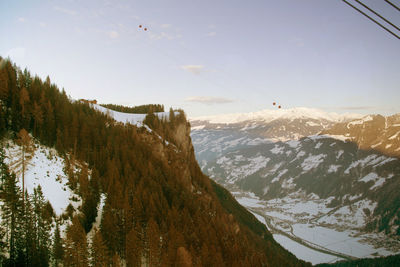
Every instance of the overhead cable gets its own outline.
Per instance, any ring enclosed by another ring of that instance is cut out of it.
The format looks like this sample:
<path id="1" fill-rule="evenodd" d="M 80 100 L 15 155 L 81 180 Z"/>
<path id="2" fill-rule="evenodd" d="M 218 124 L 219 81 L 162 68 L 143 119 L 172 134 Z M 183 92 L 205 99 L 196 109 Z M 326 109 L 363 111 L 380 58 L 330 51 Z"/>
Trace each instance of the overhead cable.
<path id="1" fill-rule="evenodd" d="M 388 20 L 372 9 L 360 1 L 358 0 L 354 0 L 358 3 L 370 11 L 390 25 L 399 31 L 400 31 L 400 28 L 395 25 Z"/>
<path id="2" fill-rule="evenodd" d="M 395 8 L 399 11 L 400 11 L 400 8 L 398 7 L 394 4 L 388 0 L 385 0 L 385 2 L 386 2 Z"/>
<path id="3" fill-rule="evenodd" d="M 348 5 L 350 6 L 359 12 L 382 28 L 386 30 L 388 32 L 394 36 L 398 39 L 400 40 L 400 36 L 399 36 L 383 25 L 374 19 L 370 16 L 365 13 L 361 10 L 356 7 L 347 1 L 345 0 L 341 0 L 344 2 Z"/>

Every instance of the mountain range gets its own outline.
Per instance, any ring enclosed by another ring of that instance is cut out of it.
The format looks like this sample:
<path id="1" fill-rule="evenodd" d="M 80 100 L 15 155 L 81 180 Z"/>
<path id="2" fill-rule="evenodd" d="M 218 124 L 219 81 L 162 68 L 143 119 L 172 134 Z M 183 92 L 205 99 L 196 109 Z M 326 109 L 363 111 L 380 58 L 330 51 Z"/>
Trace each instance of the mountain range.
<path id="1" fill-rule="evenodd" d="M 276 229 L 283 225 L 308 224 L 309 228 L 322 226 L 331 229 L 353 231 L 359 235 L 369 233 L 379 233 L 384 235 L 380 242 L 373 243 L 371 237 L 369 241 L 375 246 L 385 247 L 394 253 L 399 251 L 400 221 L 400 158 L 400 114 L 390 116 L 346 114 L 342 115 L 304 108 L 264 111 L 256 113 L 209 117 L 191 118 L 192 138 L 197 158 L 203 171 L 216 181 L 227 187 L 233 192 L 240 191 L 252 193 L 263 208 L 260 214 L 269 216 Z M 255 209 L 250 204 L 249 209 Z"/>

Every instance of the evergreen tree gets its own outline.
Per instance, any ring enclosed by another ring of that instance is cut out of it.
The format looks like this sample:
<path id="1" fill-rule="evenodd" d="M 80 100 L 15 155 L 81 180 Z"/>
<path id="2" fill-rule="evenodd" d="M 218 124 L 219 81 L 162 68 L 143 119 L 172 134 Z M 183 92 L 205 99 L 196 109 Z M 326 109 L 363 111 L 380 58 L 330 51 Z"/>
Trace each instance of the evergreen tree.
<path id="1" fill-rule="evenodd" d="M 82 226 L 78 217 L 74 216 L 72 220 L 72 224 L 68 228 L 66 234 L 66 238 L 64 244 L 65 244 L 64 261 L 64 266 L 69 266 L 88 267 L 88 251 L 85 231 Z"/>
<path id="2" fill-rule="evenodd" d="M 139 237 L 136 230 L 133 227 L 129 232 L 126 237 L 126 258 L 127 266 L 138 266 L 141 258 L 141 245 Z"/>
<path id="3" fill-rule="evenodd" d="M 112 267 L 121 267 L 120 258 L 116 252 L 112 258 Z"/>
<path id="4" fill-rule="evenodd" d="M 26 158 L 26 154 L 32 152 L 34 148 L 31 138 L 28 133 L 25 129 L 21 129 L 19 133 L 18 134 L 18 138 L 17 142 L 21 147 L 21 156 L 22 176 L 22 190 L 24 193 L 25 189 L 25 176 Z M 24 201 L 24 195 L 23 197 L 23 203 Z"/>
<path id="5" fill-rule="evenodd" d="M 1 222 L 6 232 L 6 240 L 7 244 L 6 249 L 8 253 L 9 257 L 8 261 L 11 266 L 17 264 L 19 259 L 21 258 L 22 248 L 20 243 L 23 239 L 23 233 L 22 229 L 23 223 L 22 217 L 23 213 L 22 209 L 21 192 L 17 185 L 17 181 L 16 177 L 14 173 L 11 174 L 8 169 L 3 162 L 0 162 L 1 166 L 1 180 L 3 181 L 1 193 L 2 204 L 1 209 L 2 214 L 2 218 Z"/>
<path id="6" fill-rule="evenodd" d="M 40 104 L 39 106 L 35 100 L 33 107 L 33 112 L 32 110 L 34 121 L 34 128 L 33 130 L 34 134 L 37 134 L 37 130 L 43 123 L 43 114 Z"/>
<path id="7" fill-rule="evenodd" d="M 56 220 L 56 227 L 54 235 L 53 244 L 52 254 L 54 265 L 56 267 L 58 267 L 61 262 L 63 258 L 63 253 L 64 255 L 62 240 L 60 234 L 60 232 L 58 220 Z"/>
<path id="8" fill-rule="evenodd" d="M 101 233 L 96 229 L 94 229 L 94 234 L 92 239 L 91 250 L 91 266 L 105 267 L 109 265 L 109 257 L 106 245 L 103 240 Z"/>
<path id="9" fill-rule="evenodd" d="M 47 266 L 50 258 L 50 234 L 52 218 L 52 214 L 47 207 L 48 207 L 49 203 L 45 201 L 40 185 L 34 189 L 34 193 L 32 198 L 35 220 L 36 235 L 35 239 L 36 250 L 36 257 L 41 266 Z"/>
<path id="10" fill-rule="evenodd" d="M 159 228 L 157 224 L 154 220 L 155 219 L 151 218 L 147 226 L 147 235 L 148 247 L 149 255 L 148 255 L 150 266 L 157 266 L 159 265 L 160 257 L 160 237 Z"/>
<path id="11" fill-rule="evenodd" d="M 26 88 L 24 86 L 20 92 L 20 96 L 19 103 L 21 107 L 21 113 L 24 118 L 26 114 L 25 110 L 26 111 L 25 105 L 29 100 L 29 94 Z"/>
<path id="12" fill-rule="evenodd" d="M 8 97 L 9 93 L 9 81 L 8 72 L 6 68 L 6 66 L 10 63 L 0 57 L 0 101 L 4 101 L 5 102 Z"/>
<path id="13" fill-rule="evenodd" d="M 23 227 L 24 237 L 24 260 L 26 266 L 40 266 L 40 259 L 38 259 L 38 253 L 37 249 L 36 240 L 37 233 L 36 224 L 34 210 L 31 197 L 26 190 L 25 194 L 24 213 Z"/>

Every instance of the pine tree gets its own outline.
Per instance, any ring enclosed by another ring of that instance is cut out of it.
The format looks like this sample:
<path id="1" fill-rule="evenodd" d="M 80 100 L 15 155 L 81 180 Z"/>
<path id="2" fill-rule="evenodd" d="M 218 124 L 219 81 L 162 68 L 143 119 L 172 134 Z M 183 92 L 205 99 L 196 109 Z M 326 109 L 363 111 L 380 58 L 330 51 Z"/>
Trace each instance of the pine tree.
<path id="1" fill-rule="evenodd" d="M 68 227 L 66 235 L 65 243 L 64 262 L 64 266 L 73 266 L 84 267 L 88 266 L 88 251 L 87 246 L 86 235 L 78 217 L 74 216 L 72 220 L 72 224 Z"/>
<path id="2" fill-rule="evenodd" d="M 29 93 L 25 87 L 23 87 L 20 92 L 20 94 L 19 103 L 21 107 L 22 123 L 22 127 L 27 127 L 29 122 L 28 115 L 28 114 L 26 111 L 27 106 L 26 103 L 30 101 Z"/>
<path id="3" fill-rule="evenodd" d="M 95 227 L 94 231 L 94 234 L 92 239 L 91 250 L 91 266 L 101 267 L 105 267 L 109 265 L 109 257 L 107 249 L 101 234 Z"/>
<path id="4" fill-rule="evenodd" d="M 157 266 L 159 265 L 160 255 L 160 237 L 159 228 L 156 222 L 155 222 L 153 218 L 151 218 L 148 223 L 147 228 L 147 234 L 148 244 L 149 256 L 148 254 L 150 266 Z"/>
<path id="5" fill-rule="evenodd" d="M 48 263 L 50 258 L 50 234 L 52 219 L 52 214 L 47 207 L 50 203 L 45 201 L 40 185 L 34 189 L 33 200 L 32 198 L 35 219 L 36 229 L 36 234 L 35 241 L 37 252 L 36 256 L 40 263 Z"/>
<path id="6" fill-rule="evenodd" d="M 136 231 L 133 227 L 129 232 L 126 237 L 126 247 L 125 245 L 126 253 L 126 258 L 127 266 L 138 266 L 141 258 L 141 247 L 140 240 Z"/>
<path id="7" fill-rule="evenodd" d="M 26 190 L 25 192 L 24 215 L 23 225 L 24 239 L 25 254 L 24 257 L 25 264 L 28 266 L 40 266 L 40 260 L 38 257 L 38 252 L 36 244 L 36 240 L 37 232 L 35 217 L 34 210 L 32 203 L 32 199 Z"/>
<path id="8" fill-rule="evenodd" d="M 40 106 L 40 104 L 39 106 L 35 100 L 33 107 L 33 112 L 32 110 L 34 121 L 34 134 L 37 134 L 37 130 L 43 123 L 43 112 Z"/>
<path id="9" fill-rule="evenodd" d="M 61 240 L 59 225 L 58 220 L 56 220 L 56 227 L 54 235 L 53 244 L 52 254 L 54 265 L 56 267 L 58 267 L 61 262 L 64 253 L 63 249 L 62 238 Z"/>
<path id="10" fill-rule="evenodd" d="M 24 87 L 23 87 L 20 92 L 20 96 L 19 103 L 21 107 L 21 112 L 23 117 L 25 114 L 25 103 L 29 101 L 29 94 L 26 88 Z"/>
<path id="11" fill-rule="evenodd" d="M 188 251 L 187 251 L 185 247 L 179 247 L 177 251 L 177 266 L 188 267 L 193 266 L 192 263 L 192 257 Z"/>
<path id="12" fill-rule="evenodd" d="M 0 101 L 4 101 L 8 98 L 9 92 L 9 80 L 8 73 L 6 67 L 6 66 L 8 63 L 9 62 L 5 60 L 0 57 Z"/>
<path id="13" fill-rule="evenodd" d="M 7 240 L 7 251 L 9 255 L 9 260 L 8 260 L 10 264 L 16 264 L 18 259 L 21 255 L 21 251 L 22 249 L 19 243 L 23 240 L 22 224 L 23 224 L 22 216 L 23 212 L 22 210 L 21 191 L 17 185 L 17 181 L 16 177 L 14 173 L 11 174 L 8 169 L 3 162 L 0 162 L 1 166 L 1 180 L 3 181 L 1 193 L 2 204 L 1 209 L 2 214 L 2 218 L 1 222 L 5 228 Z"/>
<path id="14" fill-rule="evenodd" d="M 18 134 L 19 140 L 18 138 L 17 142 L 21 147 L 21 156 L 22 176 L 22 192 L 26 191 L 25 190 L 25 177 L 26 157 L 26 153 L 29 153 L 33 151 L 34 147 L 32 143 L 32 141 L 28 133 L 25 129 L 21 129 L 19 133 Z M 23 204 L 24 202 L 24 195 L 23 197 Z"/>
<path id="15" fill-rule="evenodd" d="M 121 266 L 120 259 L 120 258 L 117 253 L 115 253 L 112 259 L 112 267 L 119 267 Z"/>

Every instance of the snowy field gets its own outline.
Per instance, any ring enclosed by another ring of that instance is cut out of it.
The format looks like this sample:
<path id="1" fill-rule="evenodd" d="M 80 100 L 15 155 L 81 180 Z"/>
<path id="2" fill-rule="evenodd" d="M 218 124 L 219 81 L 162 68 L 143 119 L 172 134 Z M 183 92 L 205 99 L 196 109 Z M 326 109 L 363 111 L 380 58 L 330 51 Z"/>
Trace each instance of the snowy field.
<path id="1" fill-rule="evenodd" d="M 279 244 L 292 253 L 298 258 L 312 263 L 313 264 L 325 263 L 330 262 L 334 262 L 343 259 L 327 254 L 321 253 L 319 252 L 304 246 L 296 242 L 285 236 L 278 234 L 274 234 L 273 236 L 274 238 Z"/>
<path id="2" fill-rule="evenodd" d="M 370 244 L 362 243 L 362 234 L 360 237 L 356 237 L 352 236 L 356 233 L 349 231 L 344 231 L 342 232 L 331 229 L 325 227 L 315 226 L 308 224 L 292 224 L 294 234 L 302 239 L 332 250 L 343 253 L 360 258 L 369 257 L 373 257 L 372 253 L 373 254 L 377 253 L 382 256 L 390 255 L 391 253 L 384 248 L 376 249 Z"/>
<path id="3" fill-rule="evenodd" d="M 232 194 L 240 204 L 247 208 L 259 221 L 267 225 L 268 229 L 273 233 L 275 240 L 299 258 L 314 264 L 332 262 L 343 259 L 339 257 L 324 253 L 305 246 L 294 240 L 298 239 L 314 248 L 340 253 L 358 258 L 385 256 L 399 253 L 399 243 L 397 240 L 397 246 L 383 248 L 384 244 L 390 243 L 385 235 L 377 233 L 364 233 L 359 230 L 364 224 L 364 214 L 357 213 L 353 214 L 348 207 L 335 210 L 326 207 L 330 199 L 321 200 L 313 194 L 306 196 L 300 193 L 290 195 L 282 199 L 274 199 L 267 201 L 261 200 L 252 193 L 244 192 L 235 189 Z M 359 201 L 352 204 L 364 208 L 373 209 L 376 204 L 371 201 Z M 268 218 L 271 228 L 268 225 L 265 218 Z M 284 233 L 292 237 L 293 239 L 283 235 Z"/>

